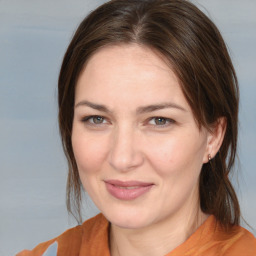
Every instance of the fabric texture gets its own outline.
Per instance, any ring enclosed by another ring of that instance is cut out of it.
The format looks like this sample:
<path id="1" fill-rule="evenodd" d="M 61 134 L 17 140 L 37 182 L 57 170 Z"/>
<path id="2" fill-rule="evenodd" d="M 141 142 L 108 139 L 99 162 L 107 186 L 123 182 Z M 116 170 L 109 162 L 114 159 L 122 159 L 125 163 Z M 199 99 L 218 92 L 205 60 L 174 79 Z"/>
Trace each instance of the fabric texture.
<path id="1" fill-rule="evenodd" d="M 167 256 L 250 256 L 256 256 L 256 238 L 248 231 L 241 227 L 235 227 L 228 233 L 219 225 L 214 216 L 210 216 L 185 242 L 166 255 Z M 109 230 L 109 223 L 102 214 L 99 214 L 94 217 L 86 221 L 80 226 L 68 230 L 56 238 L 40 244 L 31 251 L 25 250 L 17 254 L 17 256 L 89 256 L 110 256 L 108 236 Z"/>

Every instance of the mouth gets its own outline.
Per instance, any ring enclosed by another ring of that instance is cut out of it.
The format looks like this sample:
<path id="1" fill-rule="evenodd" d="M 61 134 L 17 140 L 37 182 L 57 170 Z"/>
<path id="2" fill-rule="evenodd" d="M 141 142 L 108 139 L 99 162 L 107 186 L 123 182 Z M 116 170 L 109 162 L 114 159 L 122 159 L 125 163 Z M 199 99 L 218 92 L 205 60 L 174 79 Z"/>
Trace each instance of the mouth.
<path id="1" fill-rule="evenodd" d="M 110 195 L 120 200 L 133 200 L 143 195 L 149 191 L 153 186 L 155 184 L 151 183 L 147 183 L 138 181 L 129 181 L 111 180 L 106 180 L 105 182 L 106 188 Z"/>

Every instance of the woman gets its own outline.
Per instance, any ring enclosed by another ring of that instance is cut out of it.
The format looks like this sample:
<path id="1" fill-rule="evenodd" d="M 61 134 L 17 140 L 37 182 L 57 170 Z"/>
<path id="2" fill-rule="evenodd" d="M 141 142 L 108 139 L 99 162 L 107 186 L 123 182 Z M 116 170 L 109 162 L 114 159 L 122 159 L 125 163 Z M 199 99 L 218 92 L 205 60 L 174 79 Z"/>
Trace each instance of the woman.
<path id="1" fill-rule="evenodd" d="M 251 233 L 239 226 L 240 212 L 238 200 L 229 179 L 236 155 L 238 107 L 238 86 L 235 72 L 224 42 L 217 28 L 204 14 L 188 1 L 180 0 L 115 0 L 102 5 L 84 19 L 77 30 L 65 54 L 59 78 L 59 122 L 63 145 L 69 164 L 69 173 L 67 185 L 67 208 L 81 221 L 80 208 L 82 187 L 86 190 L 94 202 L 102 213 L 54 239 L 39 245 L 32 251 L 24 251 L 18 255 L 57 255 L 85 255 L 172 255 L 256 255 L 256 241 Z"/>

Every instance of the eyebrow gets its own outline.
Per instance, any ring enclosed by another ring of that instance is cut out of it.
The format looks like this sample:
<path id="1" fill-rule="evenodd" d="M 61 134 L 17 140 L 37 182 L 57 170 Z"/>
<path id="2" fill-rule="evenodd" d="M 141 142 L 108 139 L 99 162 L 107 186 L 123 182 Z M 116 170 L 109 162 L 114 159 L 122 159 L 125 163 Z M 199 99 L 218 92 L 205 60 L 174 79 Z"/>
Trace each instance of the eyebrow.
<path id="1" fill-rule="evenodd" d="M 156 104 L 145 106 L 144 106 L 137 108 L 136 112 L 139 114 L 141 114 L 155 111 L 167 108 L 173 108 L 184 111 L 186 112 L 187 110 L 181 106 L 177 104 L 173 103 L 162 103 L 160 104 Z"/>
<path id="2" fill-rule="evenodd" d="M 93 103 L 89 101 L 83 100 L 85 101 L 81 101 L 76 104 L 75 107 L 76 108 L 80 106 L 87 106 L 93 109 L 108 113 L 111 112 L 108 108 L 104 105 Z"/>
<path id="3" fill-rule="evenodd" d="M 183 111 L 187 112 L 187 110 L 181 106 L 177 104 L 173 103 L 161 103 L 159 104 L 155 104 L 144 106 L 139 107 L 136 109 L 136 113 L 139 114 L 147 113 L 163 109 L 168 108 L 174 108 Z M 93 109 L 101 111 L 106 113 L 110 113 L 111 111 L 104 105 L 93 103 L 89 101 L 85 100 L 83 101 L 81 101 L 76 104 L 75 107 L 76 108 L 80 106 L 87 106 Z"/>

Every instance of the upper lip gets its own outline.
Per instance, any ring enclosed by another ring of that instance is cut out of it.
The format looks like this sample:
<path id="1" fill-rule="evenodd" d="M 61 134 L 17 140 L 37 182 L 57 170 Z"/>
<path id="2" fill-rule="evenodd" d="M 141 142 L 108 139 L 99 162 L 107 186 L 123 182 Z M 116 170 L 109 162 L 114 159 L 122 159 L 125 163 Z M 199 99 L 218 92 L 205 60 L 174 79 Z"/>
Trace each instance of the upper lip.
<path id="1" fill-rule="evenodd" d="M 132 187 L 139 186 L 143 187 L 153 185 L 153 183 L 137 181 L 133 180 L 129 181 L 113 180 L 105 180 L 105 182 L 116 186 L 123 187 Z"/>

